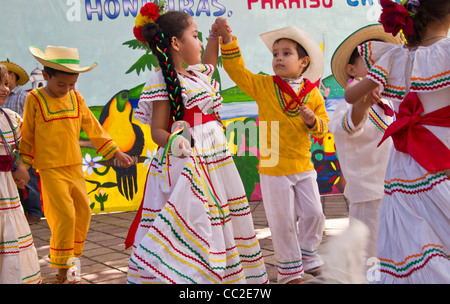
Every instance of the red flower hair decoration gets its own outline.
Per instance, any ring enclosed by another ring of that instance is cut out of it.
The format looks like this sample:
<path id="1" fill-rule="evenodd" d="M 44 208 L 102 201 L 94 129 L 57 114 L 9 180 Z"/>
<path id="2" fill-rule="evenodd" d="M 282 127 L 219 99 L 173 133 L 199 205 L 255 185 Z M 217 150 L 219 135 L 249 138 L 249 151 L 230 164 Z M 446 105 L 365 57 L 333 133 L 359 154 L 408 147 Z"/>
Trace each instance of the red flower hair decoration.
<path id="1" fill-rule="evenodd" d="M 380 0 L 380 4 L 382 8 L 382 13 L 378 22 L 382 24 L 385 32 L 390 33 L 395 37 L 401 29 L 405 34 L 410 35 L 414 35 L 414 24 L 412 18 L 414 16 L 414 12 L 407 10 L 404 5 L 394 2 L 390 0 Z M 408 4 L 406 0 L 401 2 Z"/>
<path id="2" fill-rule="evenodd" d="M 146 42 L 142 35 L 142 30 L 145 24 L 150 23 L 154 23 L 158 19 L 160 15 L 164 14 L 166 9 L 165 1 L 159 1 L 159 5 L 152 2 L 146 3 L 142 8 L 141 6 L 140 12 L 137 16 L 135 20 L 135 25 L 133 29 L 134 35 L 138 41 L 142 42 Z"/>

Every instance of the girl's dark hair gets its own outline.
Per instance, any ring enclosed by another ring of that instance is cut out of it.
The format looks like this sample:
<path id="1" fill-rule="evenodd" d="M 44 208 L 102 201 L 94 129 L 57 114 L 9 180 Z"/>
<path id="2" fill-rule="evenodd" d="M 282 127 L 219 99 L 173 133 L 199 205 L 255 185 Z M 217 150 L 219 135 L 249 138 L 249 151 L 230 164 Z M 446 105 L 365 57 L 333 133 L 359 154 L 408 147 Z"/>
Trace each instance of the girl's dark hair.
<path id="1" fill-rule="evenodd" d="M 420 6 L 415 7 L 417 11 L 413 17 L 414 29 L 414 35 L 405 35 L 408 45 L 417 45 L 421 43 L 424 38 L 426 28 L 431 22 L 436 21 L 441 21 L 445 19 L 450 13 L 450 0 L 420 0 Z M 407 9 L 409 4 L 406 4 Z"/>
<path id="2" fill-rule="evenodd" d="M 148 23 L 143 28 L 142 34 L 144 38 L 148 42 L 149 46 L 153 53 L 157 58 L 163 74 L 169 96 L 169 100 L 171 111 L 171 115 L 174 121 L 182 120 L 184 115 L 184 106 L 181 93 L 182 90 L 180 82 L 177 75 L 170 50 L 171 46 L 172 36 L 181 39 L 185 30 L 190 26 L 192 18 L 188 13 L 177 11 L 170 11 L 165 14 L 160 16 L 155 23 Z"/>

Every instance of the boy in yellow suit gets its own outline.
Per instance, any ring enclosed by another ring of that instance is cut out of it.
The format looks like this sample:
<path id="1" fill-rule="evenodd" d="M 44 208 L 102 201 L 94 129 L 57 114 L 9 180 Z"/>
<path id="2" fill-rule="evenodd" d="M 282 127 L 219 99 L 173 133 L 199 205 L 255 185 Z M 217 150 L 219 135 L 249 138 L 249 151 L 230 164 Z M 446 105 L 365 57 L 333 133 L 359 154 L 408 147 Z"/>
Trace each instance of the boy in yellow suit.
<path id="1" fill-rule="evenodd" d="M 56 283 L 62 283 L 67 280 L 67 270 L 72 266 L 74 261 L 73 257 L 81 256 L 89 227 L 91 212 L 81 165 L 82 159 L 79 143 L 80 129 L 84 130 L 100 154 L 107 159 L 114 157 L 125 167 L 129 167 L 132 162 L 131 158 L 119 150 L 113 140 L 104 130 L 86 105 L 81 94 L 73 89 L 80 73 L 92 70 L 97 64 L 87 67 L 80 67 L 79 62 L 78 50 L 73 48 L 47 46 L 45 53 L 34 47 L 30 47 L 31 54 L 44 66 L 43 76 L 47 82 L 46 86 L 31 91 L 27 97 L 24 110 L 24 120 L 22 128 L 22 139 L 20 143 L 20 155 L 27 168 L 32 165 L 38 170 L 41 178 L 42 192 L 45 214 L 52 234 L 50 242 L 50 256 L 51 266 L 59 269 Z"/>
<path id="2" fill-rule="evenodd" d="M 214 33 L 222 37 L 221 46 L 223 66 L 232 80 L 245 92 L 257 102 L 260 122 L 260 161 L 259 172 L 263 201 L 272 237 L 278 268 L 278 283 L 301 283 L 304 272 L 317 274 L 323 262 L 317 252 L 317 248 L 321 242 L 325 218 L 322 210 L 317 182 L 317 175 L 311 161 L 310 144 L 310 134 L 322 138 L 328 131 L 328 119 L 323 98 L 314 83 L 319 80 L 323 67 L 323 56 L 320 48 L 307 33 L 293 26 L 265 33 L 260 36 L 273 55 L 272 63 L 275 76 L 254 74 L 245 68 L 236 37 L 232 36 L 231 31 L 225 19 L 218 18 Z M 297 216 L 300 220 L 297 224 Z"/>

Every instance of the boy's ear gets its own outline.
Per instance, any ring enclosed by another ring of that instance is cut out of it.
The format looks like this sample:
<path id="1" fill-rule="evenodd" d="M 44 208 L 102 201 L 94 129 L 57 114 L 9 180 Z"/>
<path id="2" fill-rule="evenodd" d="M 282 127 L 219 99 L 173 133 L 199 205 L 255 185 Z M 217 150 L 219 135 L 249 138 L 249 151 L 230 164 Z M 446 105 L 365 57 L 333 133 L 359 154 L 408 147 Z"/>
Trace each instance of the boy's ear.
<path id="1" fill-rule="evenodd" d="M 42 74 L 44 78 L 44 80 L 48 81 L 50 78 L 50 77 L 46 71 L 44 70 L 42 70 Z"/>
<path id="2" fill-rule="evenodd" d="M 309 56 L 305 56 L 299 60 L 303 61 L 302 62 L 302 63 L 304 66 L 305 68 L 310 62 L 310 58 Z"/>
<path id="3" fill-rule="evenodd" d="M 347 65 L 346 63 L 345 69 L 344 67 L 346 73 L 351 76 L 354 77 L 355 77 L 354 65 L 353 65 L 349 63 Z"/>

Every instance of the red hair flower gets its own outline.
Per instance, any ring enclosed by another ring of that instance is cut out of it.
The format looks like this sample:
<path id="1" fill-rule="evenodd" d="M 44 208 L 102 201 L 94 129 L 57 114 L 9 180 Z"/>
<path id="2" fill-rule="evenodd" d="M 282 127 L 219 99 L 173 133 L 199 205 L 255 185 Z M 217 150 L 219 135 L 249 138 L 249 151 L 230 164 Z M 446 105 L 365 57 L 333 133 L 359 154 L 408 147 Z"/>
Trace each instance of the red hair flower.
<path id="1" fill-rule="evenodd" d="M 385 32 L 390 33 L 395 37 L 401 29 L 404 33 L 408 35 L 414 35 L 414 26 L 413 21 L 411 17 L 411 13 L 402 5 L 397 3 L 390 0 L 380 0 L 380 4 L 382 8 L 382 13 L 378 22 L 382 24 Z"/>
<path id="2" fill-rule="evenodd" d="M 145 42 L 146 40 L 143 38 L 142 33 L 142 27 L 134 27 L 133 29 L 133 33 L 136 39 L 141 42 Z"/>
<path id="3" fill-rule="evenodd" d="M 153 3 L 146 3 L 140 10 L 140 14 L 146 17 L 154 22 L 157 20 L 160 15 L 159 10 L 161 8 L 157 5 Z"/>
<path id="4" fill-rule="evenodd" d="M 158 19 L 161 14 L 161 12 L 160 11 L 164 9 L 164 7 L 160 5 L 156 5 L 155 3 L 151 2 L 146 4 L 140 9 L 140 13 L 136 16 L 135 22 L 135 26 L 133 29 L 134 36 L 141 42 L 145 42 L 145 40 L 142 35 L 142 30 L 145 24 L 152 23 L 153 23 Z"/>

